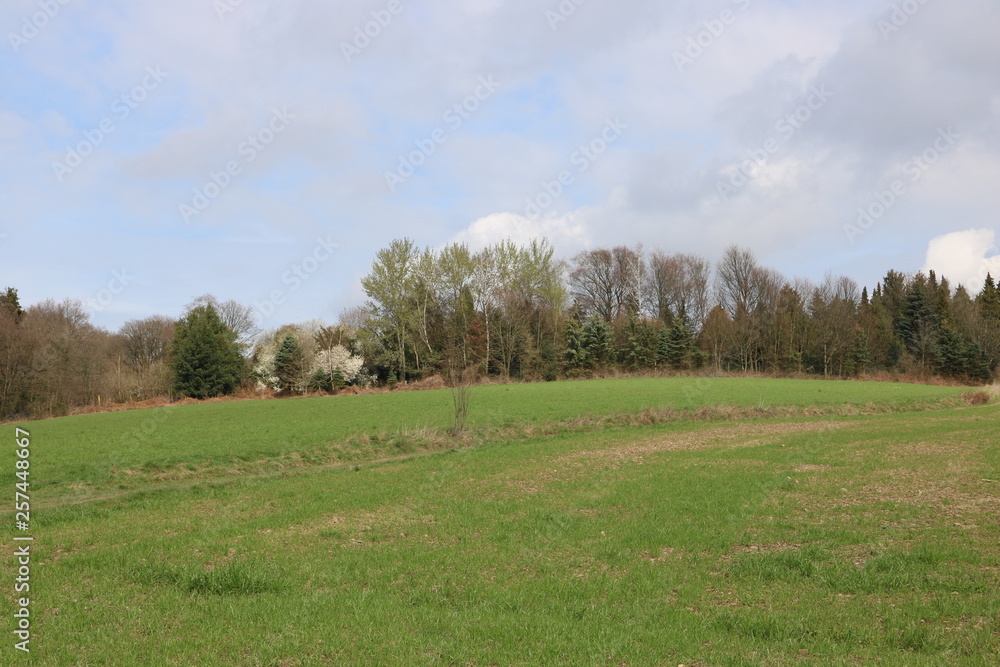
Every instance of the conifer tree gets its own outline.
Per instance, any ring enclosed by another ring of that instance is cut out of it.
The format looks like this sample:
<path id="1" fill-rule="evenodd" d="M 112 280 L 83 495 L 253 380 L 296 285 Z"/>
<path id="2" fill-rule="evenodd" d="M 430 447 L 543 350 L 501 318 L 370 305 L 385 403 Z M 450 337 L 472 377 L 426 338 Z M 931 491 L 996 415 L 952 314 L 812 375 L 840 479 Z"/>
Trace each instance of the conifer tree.
<path id="1" fill-rule="evenodd" d="M 212 304 L 193 308 L 185 318 L 178 322 L 172 346 L 172 363 L 175 374 L 174 390 L 179 394 L 199 399 L 209 398 L 232 393 L 242 379 L 245 365 L 235 334 L 224 325 Z"/>
<path id="2" fill-rule="evenodd" d="M 998 289 L 991 274 L 988 274 L 982 291 L 977 299 L 981 309 L 981 313 L 984 318 L 993 322 L 1000 324 L 1000 289 Z"/>
<path id="3" fill-rule="evenodd" d="M 693 345 L 693 341 L 690 331 L 681 317 L 676 317 L 670 329 L 666 330 L 666 340 L 665 345 L 661 342 L 662 361 L 668 364 L 671 368 L 680 369 L 683 365 L 685 360 Z"/>
<path id="4" fill-rule="evenodd" d="M 278 387 L 280 391 L 290 392 L 298 390 L 303 374 L 305 358 L 303 350 L 296 336 L 288 331 L 275 354 L 274 363 L 274 375 L 278 380 Z"/>

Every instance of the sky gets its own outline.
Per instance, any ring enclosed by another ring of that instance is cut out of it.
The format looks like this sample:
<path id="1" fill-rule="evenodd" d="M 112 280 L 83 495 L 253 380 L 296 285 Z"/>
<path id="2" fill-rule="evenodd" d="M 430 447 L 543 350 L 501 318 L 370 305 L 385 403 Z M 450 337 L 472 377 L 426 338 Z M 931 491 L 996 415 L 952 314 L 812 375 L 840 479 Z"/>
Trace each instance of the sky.
<path id="1" fill-rule="evenodd" d="M 717 259 L 731 243 L 751 249 L 761 263 L 787 275 L 820 281 L 828 271 L 873 287 L 890 267 L 905 272 L 933 269 L 977 293 L 988 270 L 1000 276 L 997 242 L 1000 173 L 1000 5 L 995 0 L 805 1 L 779 0 L 459 0 L 412 1 L 176 0 L 166 3 L 83 0 L 7 0 L 0 9 L 0 76 L 0 287 L 17 287 L 23 305 L 69 298 L 82 300 L 94 324 L 115 331 L 123 322 L 156 314 L 178 316 L 194 298 L 207 293 L 255 307 L 262 329 L 314 319 L 335 323 L 341 311 L 365 301 L 360 282 L 378 250 L 404 235 L 429 248 L 462 241 L 476 249 L 507 238 L 520 242 L 545 235 L 566 260 L 586 249 L 626 244 Z"/>

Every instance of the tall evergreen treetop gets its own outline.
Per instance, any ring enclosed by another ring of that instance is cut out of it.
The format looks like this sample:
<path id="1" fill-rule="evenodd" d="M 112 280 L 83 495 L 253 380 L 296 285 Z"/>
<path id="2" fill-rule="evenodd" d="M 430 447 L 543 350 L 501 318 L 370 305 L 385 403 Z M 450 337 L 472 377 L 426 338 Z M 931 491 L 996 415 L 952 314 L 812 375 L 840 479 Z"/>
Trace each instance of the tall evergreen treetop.
<path id="1" fill-rule="evenodd" d="M 997 287 L 991 274 L 988 274 L 982 291 L 977 299 L 980 305 L 983 317 L 994 322 L 1000 323 L 1000 291 Z"/>

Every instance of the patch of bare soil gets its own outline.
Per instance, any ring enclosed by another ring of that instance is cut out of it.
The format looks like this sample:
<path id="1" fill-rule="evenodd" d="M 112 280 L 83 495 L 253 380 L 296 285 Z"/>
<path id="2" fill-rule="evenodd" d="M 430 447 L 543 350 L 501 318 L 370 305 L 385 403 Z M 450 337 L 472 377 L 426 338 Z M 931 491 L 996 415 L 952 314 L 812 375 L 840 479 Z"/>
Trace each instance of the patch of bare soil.
<path id="1" fill-rule="evenodd" d="M 833 469 L 831 466 L 827 465 L 801 464 L 792 469 L 798 473 L 821 472 L 829 471 Z"/>
<path id="2" fill-rule="evenodd" d="M 796 493 L 796 500 L 803 516 L 824 517 L 826 521 L 850 521 L 860 516 L 881 521 L 884 527 L 911 530 L 939 527 L 958 528 L 972 540 L 979 539 L 981 529 L 987 527 L 993 517 L 1000 515 L 1000 484 L 981 477 L 978 449 L 961 443 L 946 442 L 917 442 L 894 446 L 885 452 L 884 459 L 891 467 L 872 472 L 853 472 L 851 467 L 842 469 L 845 477 L 838 482 L 847 486 L 832 494 Z M 900 518 L 892 506 L 918 508 L 917 514 L 909 513 Z M 880 503 L 891 503 L 882 510 Z"/>
<path id="3" fill-rule="evenodd" d="M 553 463 L 558 466 L 564 466 L 579 461 L 594 461 L 611 465 L 624 462 L 642 463 L 643 456 L 673 451 L 694 451 L 719 448 L 753 447 L 769 444 L 784 436 L 795 434 L 820 432 L 848 427 L 851 423 L 823 421 L 802 423 L 741 423 L 688 433 L 657 436 L 597 450 L 582 451 L 564 456 Z"/>
<path id="4" fill-rule="evenodd" d="M 625 465 L 644 465 L 651 458 L 659 454 L 676 451 L 694 451 L 721 448 L 744 448 L 770 444 L 787 435 L 832 431 L 854 425 L 847 422 L 821 421 L 817 422 L 762 423 L 736 422 L 686 433 L 653 436 L 630 442 L 609 445 L 600 449 L 573 452 L 520 471 L 499 473 L 492 478 L 475 482 L 475 494 L 500 499 L 539 494 L 549 484 L 561 482 L 592 474 L 594 469 L 616 470 Z M 813 466 L 817 470 L 825 467 Z"/>

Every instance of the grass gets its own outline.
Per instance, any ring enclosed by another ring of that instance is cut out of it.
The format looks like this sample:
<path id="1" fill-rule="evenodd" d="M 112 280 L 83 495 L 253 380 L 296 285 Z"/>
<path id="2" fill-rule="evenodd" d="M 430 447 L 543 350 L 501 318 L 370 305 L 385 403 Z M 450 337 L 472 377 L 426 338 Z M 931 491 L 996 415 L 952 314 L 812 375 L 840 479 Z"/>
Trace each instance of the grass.
<path id="1" fill-rule="evenodd" d="M 43 665 L 582 664 L 756 665 L 761 664 L 990 664 L 1000 649 L 1000 466 L 998 405 L 911 410 L 954 395 L 945 389 L 888 385 L 717 381 L 686 407 L 683 380 L 576 383 L 579 404 L 558 384 L 479 388 L 473 391 L 469 427 L 487 435 L 474 445 L 345 466 L 304 462 L 255 474 L 229 461 L 240 474 L 210 475 L 200 466 L 250 450 L 248 457 L 281 456 L 371 428 L 370 434 L 414 427 L 447 430 L 448 392 L 361 397 L 351 411 L 334 399 L 195 406 L 176 411 L 148 437 L 184 456 L 149 448 L 119 452 L 97 435 L 150 417 L 141 411 L 32 423 L 32 464 L 62 483 L 40 485 L 32 502 L 49 503 L 33 515 L 33 662 Z M 564 426 L 571 420 L 671 408 L 681 410 L 733 404 L 756 407 L 765 392 L 770 404 L 816 409 L 819 414 L 762 419 L 675 421 L 638 426 L 623 418 Z M 112 453 L 136 467 L 193 461 L 190 476 L 123 490 L 86 456 L 92 450 Z M 901 411 L 884 414 L 837 414 L 853 387 L 858 405 L 877 403 Z M 69 504 L 74 484 L 122 492 L 111 499 Z M 3 578 L 13 582 L 12 548 L 5 547 Z M 380 421 L 392 409 L 400 416 L 396 425 Z M 351 423 L 324 423 L 332 411 Z"/>
<path id="2" fill-rule="evenodd" d="M 44 447 L 45 454 L 32 463 L 34 490 L 56 501 L 89 499 L 115 488 L 126 490 L 145 487 L 149 482 L 220 475 L 395 456 L 454 445 L 438 437 L 452 425 L 453 407 L 449 390 L 387 394 L 203 404 L 59 418 L 30 423 L 32 433 Z M 836 411 L 846 406 L 903 409 L 936 403 L 959 394 L 962 389 L 905 384 L 780 380 L 720 379 L 629 379 L 477 387 L 472 390 L 468 428 L 490 440 L 526 429 L 577 426 L 590 428 L 594 419 L 624 417 L 627 421 L 649 411 L 678 410 L 677 419 L 717 407 L 753 409 L 763 414 L 775 407 Z"/>

